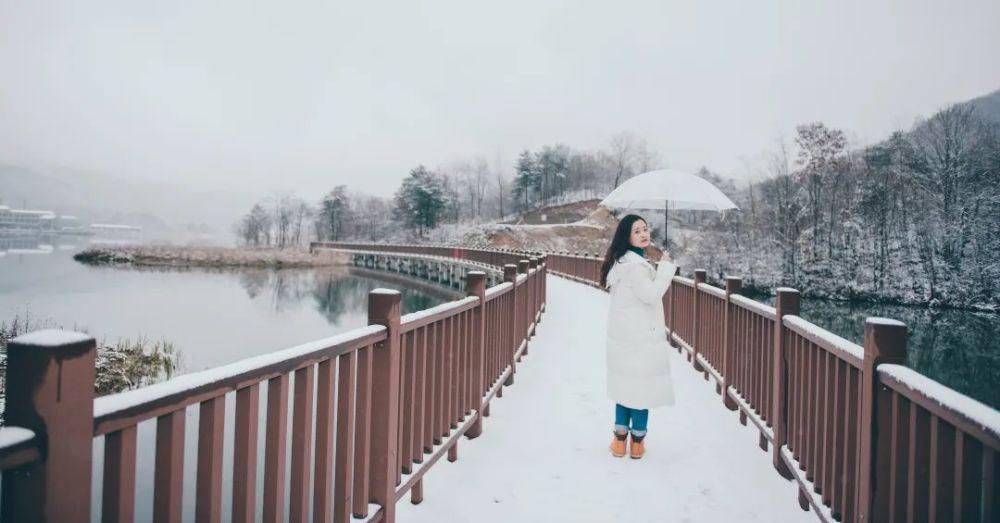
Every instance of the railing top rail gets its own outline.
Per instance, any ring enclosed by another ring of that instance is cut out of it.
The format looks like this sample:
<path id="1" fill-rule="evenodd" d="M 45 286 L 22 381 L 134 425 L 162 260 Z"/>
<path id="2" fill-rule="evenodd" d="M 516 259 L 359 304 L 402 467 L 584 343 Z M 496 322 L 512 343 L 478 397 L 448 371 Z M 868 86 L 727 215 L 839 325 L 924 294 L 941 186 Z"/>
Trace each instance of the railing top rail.
<path id="1" fill-rule="evenodd" d="M 170 380 L 129 391 L 97 398 L 94 403 L 94 437 L 116 431 L 211 398 L 278 376 L 290 373 L 307 365 L 338 356 L 387 339 L 387 332 L 385 326 L 373 325 L 356 329 L 337 335 L 274 352 L 253 357 L 204 371 L 179 376 Z"/>
<path id="2" fill-rule="evenodd" d="M 673 283 L 684 285 L 689 287 L 694 288 L 694 280 L 690 278 L 687 278 L 679 276 L 673 276 Z"/>
<path id="3" fill-rule="evenodd" d="M 984 445 L 995 450 L 1000 450 L 1000 412 L 915 371 L 902 365 L 892 364 L 880 364 L 877 369 L 881 382 L 893 390 L 968 434 L 982 441 Z"/>
<path id="4" fill-rule="evenodd" d="M 446 303 L 420 311 L 407 314 L 401 317 L 400 324 L 401 333 L 405 333 L 435 322 L 441 319 L 455 315 L 474 308 L 478 305 L 478 296 L 469 296 L 464 298 Z"/>
<path id="5" fill-rule="evenodd" d="M 853 366 L 860 369 L 864 359 L 864 351 L 863 347 L 817 326 L 795 315 L 786 315 L 783 319 L 783 324 L 791 330 L 809 340 Z"/>
<path id="6" fill-rule="evenodd" d="M 739 307 L 749 310 L 772 320 L 776 318 L 776 309 L 773 307 L 738 294 L 731 294 L 730 297 L 731 302 Z"/>
<path id="7" fill-rule="evenodd" d="M 514 287 L 512 283 L 508 282 L 504 282 L 490 288 L 486 290 L 485 295 L 487 301 L 491 301 L 495 297 L 500 296 L 510 291 Z"/>
<path id="8" fill-rule="evenodd" d="M 706 283 L 698 283 L 698 289 L 719 298 L 725 299 L 727 293 L 723 290 Z"/>
<path id="9" fill-rule="evenodd" d="M 0 427 L 0 471 L 18 467 L 41 459 L 41 454 L 39 450 L 35 432 L 26 428 L 11 426 Z"/>

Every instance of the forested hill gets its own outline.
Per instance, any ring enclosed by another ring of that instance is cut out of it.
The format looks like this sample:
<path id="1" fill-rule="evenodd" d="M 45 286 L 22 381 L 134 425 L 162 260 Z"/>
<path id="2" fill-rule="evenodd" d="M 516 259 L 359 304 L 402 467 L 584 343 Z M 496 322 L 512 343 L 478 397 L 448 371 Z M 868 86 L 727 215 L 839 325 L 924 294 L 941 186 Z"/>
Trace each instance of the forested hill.
<path id="1" fill-rule="evenodd" d="M 1000 89 L 987 95 L 969 101 L 962 105 L 972 107 L 980 117 L 985 119 L 994 123 L 1000 124 Z"/>
<path id="2" fill-rule="evenodd" d="M 993 309 L 1000 309 L 1000 90 L 986 96 L 947 108 L 906 131 L 898 131 L 879 144 L 857 150 L 848 150 L 843 132 L 818 123 L 800 126 L 796 133 L 797 156 L 779 152 L 771 158 L 768 179 L 736 189 L 732 196 L 743 210 L 715 220 L 711 233 L 690 236 L 687 252 L 689 263 L 706 266 L 716 277 L 720 272 L 744 276 L 753 285 L 769 288 L 779 285 L 793 285 L 808 295 Z"/>

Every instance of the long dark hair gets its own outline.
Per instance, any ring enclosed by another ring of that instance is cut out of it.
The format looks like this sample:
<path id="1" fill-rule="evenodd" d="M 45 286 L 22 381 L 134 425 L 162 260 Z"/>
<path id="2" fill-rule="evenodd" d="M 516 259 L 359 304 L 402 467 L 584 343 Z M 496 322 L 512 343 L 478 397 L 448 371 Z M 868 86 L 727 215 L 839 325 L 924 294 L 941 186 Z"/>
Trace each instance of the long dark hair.
<path id="1" fill-rule="evenodd" d="M 642 221 L 648 223 L 641 217 L 634 214 L 629 214 L 622 218 L 618 225 L 610 245 L 607 250 L 604 261 L 601 268 L 600 279 L 600 283 L 602 287 L 607 287 L 607 276 L 612 267 L 617 260 L 626 253 L 631 245 L 630 241 L 630 237 L 633 224 L 637 221 Z"/>

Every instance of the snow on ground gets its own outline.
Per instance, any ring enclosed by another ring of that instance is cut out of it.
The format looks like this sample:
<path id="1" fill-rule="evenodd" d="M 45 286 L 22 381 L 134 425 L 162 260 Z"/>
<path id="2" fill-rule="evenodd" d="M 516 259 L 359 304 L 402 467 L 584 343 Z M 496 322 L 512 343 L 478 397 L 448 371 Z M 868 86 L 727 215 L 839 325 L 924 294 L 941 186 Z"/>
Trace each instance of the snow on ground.
<path id="1" fill-rule="evenodd" d="M 757 448 L 758 431 L 739 425 L 737 414 L 725 408 L 712 383 L 705 382 L 675 350 L 671 350 L 677 405 L 651 411 L 646 457 L 640 460 L 612 457 L 608 451 L 613 423 L 613 402 L 604 395 L 604 341 L 608 296 L 599 290 L 552 276 L 548 280 L 548 307 L 527 355 L 518 367 L 514 385 L 493 402 L 480 439 L 459 441 L 459 460 L 453 464 L 441 459 L 424 477 L 424 503 L 411 506 L 408 496 L 398 503 L 398 520 L 405 523 L 542 521 L 605 522 L 710 522 L 714 521 L 815 522 L 817 517 L 798 508 L 796 484 L 781 478 L 771 466 L 771 455 Z"/>

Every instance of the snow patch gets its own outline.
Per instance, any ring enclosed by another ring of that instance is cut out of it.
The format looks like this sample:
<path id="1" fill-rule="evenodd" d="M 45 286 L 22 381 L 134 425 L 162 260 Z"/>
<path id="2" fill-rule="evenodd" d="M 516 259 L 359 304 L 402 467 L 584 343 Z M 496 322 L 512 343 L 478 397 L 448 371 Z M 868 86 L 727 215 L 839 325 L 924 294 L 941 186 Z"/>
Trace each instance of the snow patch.
<path id="1" fill-rule="evenodd" d="M 6 426 L 8 427 L 0 427 L 0 449 L 5 449 L 31 440 L 35 438 L 35 434 L 32 430 L 20 427 Z"/>
<path id="2" fill-rule="evenodd" d="M 54 329 L 45 329 L 17 337 L 11 342 L 18 344 L 50 348 L 65 345 L 75 344 L 93 340 L 89 335 L 77 332 Z"/>
<path id="3" fill-rule="evenodd" d="M 866 323 L 876 325 L 894 326 L 901 327 L 905 327 L 905 324 L 902 322 L 894 319 L 875 317 L 870 317 L 866 319 Z"/>

